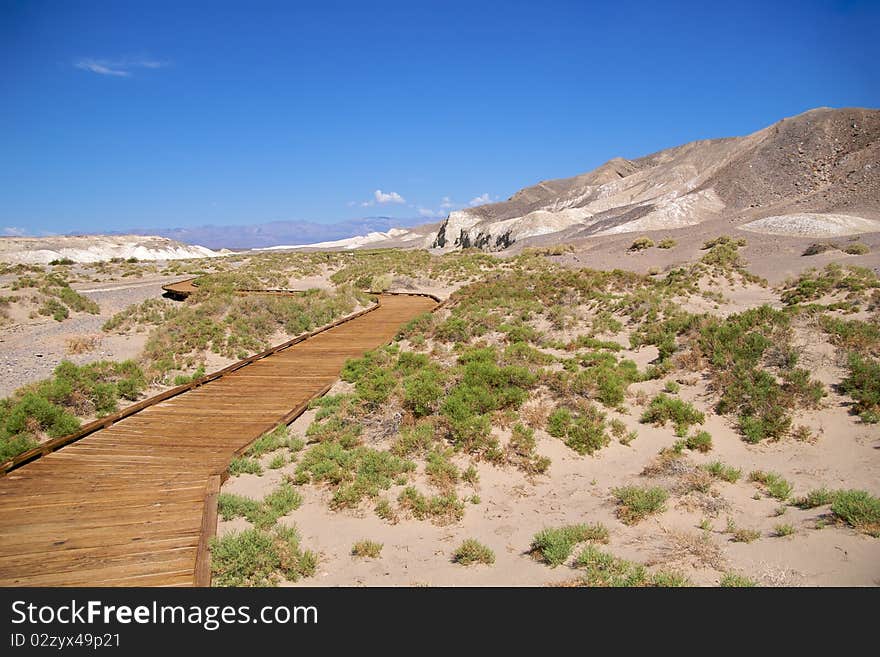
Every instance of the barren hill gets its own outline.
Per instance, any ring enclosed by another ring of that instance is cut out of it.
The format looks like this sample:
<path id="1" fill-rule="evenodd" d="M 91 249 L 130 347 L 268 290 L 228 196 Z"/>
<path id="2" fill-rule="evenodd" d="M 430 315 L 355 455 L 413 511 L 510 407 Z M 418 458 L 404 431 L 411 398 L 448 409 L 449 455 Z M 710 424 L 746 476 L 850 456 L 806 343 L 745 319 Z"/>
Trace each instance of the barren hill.
<path id="1" fill-rule="evenodd" d="M 820 108 L 783 120 L 748 136 L 698 141 L 633 160 L 615 158 L 591 172 L 565 179 L 549 180 L 519 191 L 506 201 L 452 212 L 438 229 L 431 246 L 444 249 L 474 247 L 499 251 L 515 243 L 545 235 L 541 242 L 570 240 L 589 236 L 679 228 L 723 218 L 732 225 L 756 232 L 822 237 L 880 231 L 880 110 L 852 108 L 842 109 Z"/>
<path id="2" fill-rule="evenodd" d="M 213 257 L 221 254 L 201 246 L 184 244 L 170 239 L 154 236 L 124 235 L 96 235 L 92 236 L 61 236 L 30 238 L 16 237 L 0 238 L 0 261 L 15 263 L 46 264 L 54 260 L 67 259 L 81 263 L 105 261 L 115 258 L 136 258 L 140 260 L 172 260 L 194 258 Z"/>

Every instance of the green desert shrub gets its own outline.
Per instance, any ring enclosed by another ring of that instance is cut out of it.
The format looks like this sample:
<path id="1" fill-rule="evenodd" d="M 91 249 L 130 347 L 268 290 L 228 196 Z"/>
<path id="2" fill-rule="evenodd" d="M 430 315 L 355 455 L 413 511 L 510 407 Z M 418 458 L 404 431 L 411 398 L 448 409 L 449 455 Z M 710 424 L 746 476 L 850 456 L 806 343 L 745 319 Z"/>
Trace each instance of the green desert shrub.
<path id="1" fill-rule="evenodd" d="M 720 461 L 715 461 L 702 466 L 712 477 L 731 483 L 738 481 L 741 476 L 742 472 L 741 470 L 725 464 Z"/>
<path id="2" fill-rule="evenodd" d="M 683 436 L 693 424 L 702 424 L 705 420 L 705 415 L 690 403 L 661 393 L 652 399 L 648 407 L 643 414 L 640 420 L 643 423 L 652 423 L 658 426 L 662 426 L 671 421 L 674 425 L 677 435 Z"/>
<path id="3" fill-rule="evenodd" d="M 602 524 L 578 524 L 554 528 L 547 528 L 539 532 L 534 536 L 531 547 L 531 552 L 553 568 L 560 565 L 566 561 L 577 544 L 587 541 L 606 543 L 608 539 L 608 531 Z"/>
<path id="4" fill-rule="evenodd" d="M 417 336 L 424 336 L 430 333 L 434 325 L 435 315 L 431 313 L 424 313 L 417 316 L 405 324 L 398 332 L 396 337 L 398 340 L 405 339 L 411 339 Z"/>
<path id="5" fill-rule="evenodd" d="M 636 363 L 630 360 L 624 360 L 618 361 L 614 355 L 602 352 L 594 352 L 579 356 L 578 363 L 583 369 L 575 373 L 570 382 L 570 392 L 580 396 L 594 397 L 606 407 L 615 408 L 620 407 L 623 403 L 628 385 L 641 379 Z"/>
<path id="6" fill-rule="evenodd" d="M 757 483 L 763 486 L 769 495 L 781 501 L 785 501 L 790 495 L 793 489 L 792 485 L 780 475 L 776 473 L 757 470 L 750 473 L 749 480 Z"/>
<path id="7" fill-rule="evenodd" d="M 374 559 L 379 557 L 383 548 L 383 544 L 374 541 L 366 540 L 362 540 L 353 544 L 351 551 L 352 556 L 364 558 L 372 558 Z"/>
<path id="8" fill-rule="evenodd" d="M 685 445 L 689 449 L 705 453 L 712 449 L 712 436 L 706 431 L 700 431 L 687 437 L 685 441 Z"/>
<path id="9" fill-rule="evenodd" d="M 823 330 L 829 334 L 833 344 L 847 351 L 854 352 L 864 355 L 880 356 L 880 324 L 873 322 L 868 322 L 857 320 L 847 320 L 829 315 L 822 315 L 819 319 Z"/>
<path id="10" fill-rule="evenodd" d="M 815 489 L 811 491 L 806 495 L 795 500 L 794 505 L 803 509 L 810 509 L 826 505 L 832 504 L 836 496 L 836 492 L 824 488 Z"/>
<path id="11" fill-rule="evenodd" d="M 218 497 L 218 513 L 223 520 L 231 520 L 238 517 L 243 517 L 253 521 L 260 512 L 261 508 L 260 502 L 251 498 L 235 494 L 223 492 Z"/>
<path id="12" fill-rule="evenodd" d="M 580 552 L 574 563 L 575 567 L 583 571 L 581 585 L 595 587 L 639 587 L 649 585 L 650 577 L 643 565 L 630 562 L 616 557 L 589 544 Z"/>
<path id="13" fill-rule="evenodd" d="M 553 411 L 548 418 L 547 431 L 550 435 L 564 441 L 566 445 L 580 454 L 591 454 L 604 447 L 611 441 L 606 431 L 605 414 L 598 410 L 593 404 L 583 404 L 576 410 L 560 407 Z"/>
<path id="14" fill-rule="evenodd" d="M 492 550 L 474 539 L 466 539 L 454 552 L 452 558 L 453 562 L 466 566 L 478 563 L 488 565 L 492 565 L 495 561 L 495 555 Z"/>
<path id="15" fill-rule="evenodd" d="M 453 489 L 458 482 L 461 476 L 458 468 L 450 459 L 452 451 L 436 449 L 427 454 L 425 468 L 425 473 L 431 485 L 441 490 L 448 491 Z"/>
<path id="16" fill-rule="evenodd" d="M 508 460 L 520 469 L 528 474 L 542 474 L 548 470 L 550 463 L 550 459 L 539 455 L 536 451 L 536 441 L 533 430 L 517 422 L 512 428 L 511 436 L 508 446 Z"/>
<path id="17" fill-rule="evenodd" d="M 263 473 L 262 467 L 258 461 L 249 457 L 235 457 L 230 462 L 228 469 L 231 475 L 252 474 L 259 475 Z"/>
<path id="18" fill-rule="evenodd" d="M 63 361 L 55 368 L 52 378 L 27 385 L 15 391 L 10 397 L 0 400 L 0 457 L 4 460 L 32 447 L 41 439 L 59 437 L 76 431 L 81 426 L 77 417 L 92 415 L 104 416 L 117 410 L 119 399 L 134 400 L 147 385 L 141 368 L 132 361 L 115 362 L 101 361 L 79 366 L 69 361 Z"/>
<path id="19" fill-rule="evenodd" d="M 255 529 L 231 533 L 211 541 L 212 584 L 216 586 L 252 587 L 275 586 L 282 577 L 292 582 L 314 574 L 317 564 L 317 556 L 312 552 L 302 550 L 299 537 L 295 529 L 288 527 L 277 527 L 271 532 Z"/>
<path id="20" fill-rule="evenodd" d="M 855 401 L 854 410 L 865 423 L 875 423 L 880 421 L 880 361 L 862 356 L 856 353 L 851 353 L 848 358 L 848 376 L 840 383 L 840 390 L 849 395 Z"/>
<path id="21" fill-rule="evenodd" d="M 880 499 L 863 490 L 843 490 L 837 492 L 831 505 L 831 510 L 834 515 L 856 529 L 875 537 L 880 537 Z"/>
<path id="22" fill-rule="evenodd" d="M 636 524 L 647 516 L 664 510 L 668 497 L 668 493 L 665 489 L 658 487 L 625 486 L 617 488 L 612 491 L 617 500 L 617 516 L 626 524 Z"/>
<path id="23" fill-rule="evenodd" d="M 460 520 L 464 514 L 464 504 L 453 491 L 429 498 L 412 486 L 408 486 L 401 491 L 398 497 L 398 503 L 402 509 L 406 510 L 415 518 L 419 520 L 429 519 L 436 524 L 443 525 Z"/>
<path id="24" fill-rule="evenodd" d="M 354 508 L 365 498 L 376 498 L 382 490 L 388 489 L 398 479 L 415 469 L 415 463 L 390 453 L 362 446 L 347 447 L 337 441 L 330 440 L 316 444 L 302 456 L 296 470 L 296 482 L 301 483 L 327 483 L 335 489 L 330 505 L 335 508 Z"/>
<path id="25" fill-rule="evenodd" d="M 647 237 L 640 237 L 633 241 L 629 248 L 629 251 L 640 251 L 645 250 L 654 246 L 654 241 Z"/>
<path id="26" fill-rule="evenodd" d="M 245 455 L 257 458 L 269 453 L 290 445 L 290 440 L 287 425 L 281 424 L 271 431 L 266 433 L 261 436 L 246 450 Z"/>
<path id="27" fill-rule="evenodd" d="M 411 410 L 416 417 L 426 416 L 436 411 L 444 395 L 443 380 L 439 368 L 425 366 L 406 379 L 403 384 L 404 394 L 404 405 Z"/>
<path id="28" fill-rule="evenodd" d="M 423 420 L 410 427 L 403 427 L 391 448 L 392 453 L 398 456 L 405 457 L 415 454 L 421 454 L 427 452 L 434 443 L 435 425 L 430 419 L 428 420 Z"/>
<path id="29" fill-rule="evenodd" d="M 722 577 L 720 581 L 720 587 L 756 587 L 757 583 L 753 580 L 747 577 L 731 572 L 727 572 Z"/>
<path id="30" fill-rule="evenodd" d="M 536 384 L 537 376 L 524 367 L 513 365 L 499 366 L 497 352 L 490 347 L 464 350 L 459 357 L 459 364 L 453 372 L 455 382 L 448 388 L 438 410 L 448 429 L 448 437 L 456 448 L 472 453 L 483 453 L 488 455 L 497 451 L 497 442 L 490 438 L 491 421 L 490 414 L 495 411 L 518 409 L 527 397 L 527 391 Z"/>
<path id="31" fill-rule="evenodd" d="M 293 487 L 290 483 L 283 482 L 260 502 L 251 498 L 229 493 L 221 493 L 218 499 L 218 511 L 224 520 L 229 520 L 236 517 L 243 517 L 260 529 L 269 529 L 273 527 L 279 518 L 298 508 L 302 502 L 302 497 Z"/>

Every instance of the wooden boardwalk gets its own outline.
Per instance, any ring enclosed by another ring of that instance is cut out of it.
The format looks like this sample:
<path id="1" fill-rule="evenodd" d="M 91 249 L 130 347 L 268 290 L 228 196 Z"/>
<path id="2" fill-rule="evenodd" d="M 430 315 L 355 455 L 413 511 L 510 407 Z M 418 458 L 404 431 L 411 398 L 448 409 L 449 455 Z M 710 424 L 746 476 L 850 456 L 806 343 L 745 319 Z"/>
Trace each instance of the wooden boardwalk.
<path id="1" fill-rule="evenodd" d="M 189 391 L 157 403 L 14 470 L 0 479 L 0 586 L 202 586 L 210 582 L 206 543 L 216 530 L 216 493 L 230 460 L 267 430 L 302 413 L 310 400 L 325 391 L 337 379 L 344 361 L 389 342 L 402 324 L 417 315 L 435 309 L 437 302 L 425 296 L 381 295 L 379 307 Z"/>

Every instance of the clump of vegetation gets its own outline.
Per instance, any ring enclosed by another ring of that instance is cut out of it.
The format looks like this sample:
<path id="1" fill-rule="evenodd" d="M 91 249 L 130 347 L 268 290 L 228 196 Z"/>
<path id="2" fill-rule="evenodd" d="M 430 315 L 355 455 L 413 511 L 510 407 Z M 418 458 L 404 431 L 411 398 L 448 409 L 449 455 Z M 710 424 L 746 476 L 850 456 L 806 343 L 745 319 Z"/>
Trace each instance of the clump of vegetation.
<path id="1" fill-rule="evenodd" d="M 408 486 L 399 494 L 398 501 L 401 508 L 410 512 L 414 518 L 421 520 L 429 519 L 436 524 L 443 525 L 458 521 L 464 516 L 464 503 L 457 496 L 455 492 L 450 492 L 429 498 L 412 486 Z"/>
<path id="2" fill-rule="evenodd" d="M 578 524 L 554 528 L 547 528 L 541 531 L 534 536 L 531 547 L 531 552 L 552 567 L 563 564 L 569 557 L 576 544 L 588 541 L 604 543 L 608 542 L 608 533 L 607 528 L 600 524 Z"/>
<path id="3" fill-rule="evenodd" d="M 866 322 L 858 320 L 847 320 L 829 315 L 821 315 L 820 324 L 824 331 L 829 334 L 832 343 L 846 351 L 863 355 L 880 356 L 880 326 L 875 322 Z"/>
<path id="4" fill-rule="evenodd" d="M 253 587 L 276 585 L 282 577 L 291 582 L 313 575 L 317 565 L 317 557 L 312 551 L 302 550 L 298 534 L 294 528 L 278 526 L 271 532 L 258 529 L 250 529 L 240 532 L 235 532 L 211 540 L 212 584 L 216 586 Z"/>
<path id="5" fill-rule="evenodd" d="M 466 539 L 454 552 L 452 558 L 453 562 L 466 566 L 478 563 L 488 565 L 492 565 L 495 561 L 495 555 L 492 550 L 474 539 Z"/>
<path id="6" fill-rule="evenodd" d="M 491 423 L 490 412 L 520 408 L 527 397 L 527 390 L 535 385 L 537 377 L 525 367 L 510 365 L 498 366 L 498 356 L 494 349 L 489 348 L 465 350 L 459 358 L 459 365 L 453 373 L 454 382 L 440 405 L 440 412 L 447 429 L 447 437 L 456 448 L 470 453 L 483 454 L 492 461 L 500 458 L 497 441 L 490 437 Z"/>
<path id="7" fill-rule="evenodd" d="M 649 577 L 644 566 L 620 559 L 591 545 L 585 547 L 576 558 L 574 566 L 585 571 L 580 582 L 586 586 L 623 587 L 646 586 L 649 581 Z"/>
<path id="8" fill-rule="evenodd" d="M 793 489 L 790 483 L 777 473 L 756 470 L 750 473 L 749 480 L 757 483 L 763 486 L 769 495 L 781 501 L 785 501 L 790 495 Z"/>
<path id="9" fill-rule="evenodd" d="M 702 424 L 705 420 L 705 415 L 690 403 L 661 393 L 652 399 L 649 406 L 645 411 L 640 419 L 641 423 L 652 423 L 658 426 L 664 426 L 669 420 L 674 424 L 677 435 L 684 436 L 693 424 Z"/>
<path id="10" fill-rule="evenodd" d="M 76 292 L 70 285 L 61 272 L 46 273 L 39 270 L 33 275 L 21 275 L 10 286 L 12 290 L 27 289 L 35 289 L 39 294 L 31 299 L 39 305 L 37 313 L 44 316 L 50 316 L 57 321 L 62 321 L 68 318 L 72 312 L 83 312 L 91 314 L 98 314 L 100 309 L 97 303 L 91 299 Z"/>
<path id="11" fill-rule="evenodd" d="M 676 240 L 669 238 L 665 238 L 660 241 L 657 245 L 659 249 L 669 249 L 674 248 L 677 244 Z"/>
<path id="12" fill-rule="evenodd" d="M 802 509 L 810 509 L 826 505 L 832 504 L 836 496 L 836 492 L 824 488 L 815 489 L 811 491 L 805 496 L 796 499 L 793 504 Z"/>
<path id="13" fill-rule="evenodd" d="M 774 535 L 777 537 L 783 537 L 793 535 L 795 532 L 795 528 L 791 524 L 783 523 L 779 523 L 774 528 Z"/>
<path id="14" fill-rule="evenodd" d="M 294 444 L 295 440 L 290 438 L 287 425 L 281 424 L 274 429 L 264 434 L 255 440 L 245 452 L 247 456 L 258 458 L 264 455 L 285 447 L 289 448 Z"/>
<path id="15" fill-rule="evenodd" d="M 731 533 L 731 541 L 734 542 L 750 543 L 760 538 L 762 534 L 758 531 L 753 529 L 730 527 L 728 531 Z"/>
<path id="16" fill-rule="evenodd" d="M 736 413 L 740 431 L 747 442 L 756 443 L 764 439 L 778 440 L 787 433 L 791 425 L 791 409 L 798 407 L 815 408 L 825 394 L 823 384 L 811 380 L 806 370 L 796 368 L 797 353 L 790 345 L 790 316 L 765 305 L 723 318 L 707 318 L 700 324 L 698 336 L 691 342 L 691 348 L 701 362 L 706 360 L 712 375 L 712 386 L 722 393 L 716 409 L 721 414 Z M 780 372 L 779 377 L 763 365 L 769 354 L 775 358 Z"/>
<path id="17" fill-rule="evenodd" d="M 254 523 L 261 510 L 261 503 L 251 498 L 235 494 L 223 492 L 218 497 L 218 513 L 223 520 L 231 520 L 238 517 L 243 517 Z"/>
<path id="18" fill-rule="evenodd" d="M 685 441 L 685 446 L 689 449 L 704 453 L 710 451 L 712 448 L 712 436 L 706 431 L 699 431 L 692 435 L 687 437 Z"/>
<path id="19" fill-rule="evenodd" d="M 626 524 L 636 524 L 648 516 L 661 511 L 665 509 L 665 504 L 668 498 L 668 493 L 664 488 L 656 487 L 625 486 L 617 488 L 612 491 L 617 500 L 618 505 L 617 512 L 618 517 Z"/>
<path id="20" fill-rule="evenodd" d="M 173 384 L 177 386 L 188 384 L 198 380 L 205 376 L 205 368 L 204 364 L 200 364 L 191 374 L 187 375 L 182 374 L 174 377 Z"/>
<path id="21" fill-rule="evenodd" d="M 658 571 L 652 574 L 648 572 L 644 565 L 635 563 L 616 557 L 589 544 L 582 550 L 575 560 L 574 566 L 584 571 L 578 582 L 581 586 L 596 587 L 643 587 L 647 586 L 664 587 L 683 587 L 691 585 L 689 580 L 680 573 L 665 571 Z"/>
<path id="22" fill-rule="evenodd" d="M 221 493 L 218 499 L 218 512 L 225 521 L 238 517 L 243 517 L 253 524 L 257 529 L 269 529 L 273 527 L 279 518 L 298 508 L 302 502 L 302 497 L 293 487 L 290 483 L 283 482 L 280 486 L 266 496 L 262 502 L 242 496 L 229 493 Z"/>
<path id="23" fill-rule="evenodd" d="M 325 482 L 335 489 L 330 505 L 335 508 L 354 508 L 365 498 L 376 498 L 382 490 L 386 490 L 397 480 L 415 469 L 415 464 L 411 461 L 396 456 L 388 452 L 357 445 L 348 446 L 343 442 L 335 440 L 326 440 L 317 444 L 303 455 L 297 467 L 296 474 L 297 484 Z"/>
<path id="24" fill-rule="evenodd" d="M 802 255 L 809 256 L 820 254 L 832 250 L 839 250 L 850 255 L 864 255 L 870 252 L 870 248 L 866 245 L 860 242 L 856 241 L 843 246 L 836 243 L 814 243 L 808 246 Z"/>
<path id="25" fill-rule="evenodd" d="M 722 587 L 755 587 L 759 584 L 753 580 L 747 577 L 731 572 L 727 572 L 722 577 L 719 585 Z"/>
<path id="26" fill-rule="evenodd" d="M 534 430 L 518 423 L 513 426 L 510 440 L 508 444 L 508 462 L 512 463 L 527 474 L 542 474 L 547 471 L 551 462 L 548 457 L 540 456 L 536 451 L 536 441 L 534 435 Z"/>
<path id="27" fill-rule="evenodd" d="M 737 269 L 742 267 L 742 261 L 737 249 L 746 245 L 746 241 L 743 239 L 734 240 L 728 236 L 722 236 L 705 242 L 701 249 L 708 252 L 701 257 L 701 263 L 723 269 Z"/>
<path id="28" fill-rule="evenodd" d="M 663 391 L 670 394 L 678 394 L 680 390 L 680 384 L 673 380 L 668 380 L 664 385 Z"/>
<path id="29" fill-rule="evenodd" d="M 598 410 L 594 404 L 584 403 L 576 410 L 560 407 L 553 411 L 548 418 L 547 431 L 551 436 L 562 439 L 568 447 L 582 455 L 591 454 L 605 446 L 611 441 L 605 429 L 605 414 Z"/>
<path id="30" fill-rule="evenodd" d="M 847 363 L 849 374 L 840 384 L 840 390 L 851 396 L 855 402 L 853 411 L 859 415 L 863 422 L 872 424 L 880 422 L 880 361 L 862 356 L 856 353 L 850 353 Z"/>
<path id="31" fill-rule="evenodd" d="M 461 475 L 458 468 L 450 459 L 451 451 L 443 450 L 435 450 L 428 453 L 426 461 L 425 473 L 431 485 L 441 490 L 446 491 L 453 490 L 455 486 L 459 481 Z"/>
<path id="32" fill-rule="evenodd" d="M 731 483 L 738 481 L 741 476 L 742 472 L 741 470 L 725 464 L 720 461 L 715 461 L 702 466 L 712 477 Z"/>
<path id="33" fill-rule="evenodd" d="M 383 548 L 384 544 L 368 540 L 362 540 L 353 544 L 351 551 L 351 555 L 362 558 L 370 558 L 374 559 L 379 557 Z"/>
<path id="34" fill-rule="evenodd" d="M 43 439 L 59 437 L 76 431 L 80 425 L 79 418 L 94 415 L 101 417 L 117 411 L 119 399 L 135 400 L 146 387 L 145 377 L 138 365 L 132 361 L 117 362 L 101 361 L 79 366 L 65 360 L 56 367 L 52 378 L 24 386 L 7 398 L 0 400 L 0 461 L 10 458 L 34 446 Z"/>
<path id="35" fill-rule="evenodd" d="M 880 537 L 880 499 L 863 490 L 843 490 L 837 492 L 831 505 L 831 512 L 837 517 L 856 529 L 874 537 Z"/>
<path id="36" fill-rule="evenodd" d="M 820 254 L 830 250 L 834 250 L 839 248 L 835 243 L 827 243 L 817 242 L 809 245 L 802 254 L 802 256 L 811 256 Z"/>
<path id="37" fill-rule="evenodd" d="M 817 300 L 826 295 L 841 294 L 847 301 L 854 302 L 863 301 L 868 293 L 880 288 L 880 281 L 874 273 L 869 269 L 854 266 L 842 266 L 836 263 L 831 263 L 823 270 L 809 269 L 805 271 L 796 279 L 788 281 L 782 288 L 781 299 L 787 305 L 801 304 Z"/>
<path id="38" fill-rule="evenodd" d="M 377 502 L 374 508 L 374 511 L 378 517 L 391 523 L 396 523 L 398 520 L 397 514 L 391 504 L 387 499 L 381 498 Z"/>
<path id="39" fill-rule="evenodd" d="M 633 241 L 629 248 L 629 251 L 634 252 L 645 250 L 654 246 L 655 245 L 653 240 L 647 237 L 640 237 Z"/>
<path id="40" fill-rule="evenodd" d="M 263 471 L 262 467 L 258 461 L 249 457 L 235 457 L 230 462 L 228 469 L 229 473 L 233 476 L 244 474 L 262 475 Z"/>

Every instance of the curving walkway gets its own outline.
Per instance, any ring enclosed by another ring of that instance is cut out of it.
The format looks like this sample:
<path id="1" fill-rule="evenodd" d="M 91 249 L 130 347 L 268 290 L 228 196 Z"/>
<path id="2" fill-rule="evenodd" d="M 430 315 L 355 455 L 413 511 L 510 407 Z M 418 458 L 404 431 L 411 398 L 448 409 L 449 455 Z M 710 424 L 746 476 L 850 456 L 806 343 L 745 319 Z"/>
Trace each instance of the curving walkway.
<path id="1" fill-rule="evenodd" d="M 264 432 L 301 414 L 311 399 L 324 392 L 336 381 L 344 361 L 389 342 L 403 323 L 438 306 L 432 297 L 410 295 L 381 295 L 378 307 L 188 391 L 163 400 L 12 471 L 0 479 L 0 586 L 97 586 L 208 585 L 211 576 L 206 543 L 216 530 L 216 495 L 229 461 Z"/>

